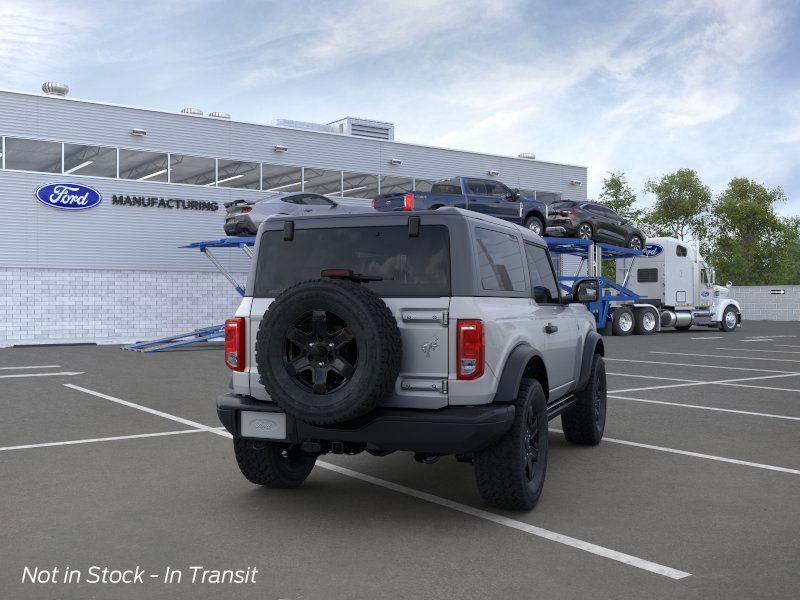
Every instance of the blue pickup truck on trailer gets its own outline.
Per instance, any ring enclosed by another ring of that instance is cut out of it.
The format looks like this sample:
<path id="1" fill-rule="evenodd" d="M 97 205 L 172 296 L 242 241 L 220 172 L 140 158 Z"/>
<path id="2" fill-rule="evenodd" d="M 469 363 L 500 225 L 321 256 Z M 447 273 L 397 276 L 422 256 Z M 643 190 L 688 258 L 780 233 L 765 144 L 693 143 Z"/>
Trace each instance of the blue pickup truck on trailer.
<path id="1" fill-rule="evenodd" d="M 544 235 L 547 218 L 547 208 L 545 203 L 511 189 L 501 182 L 495 180 L 463 177 L 454 177 L 434 182 L 430 192 L 413 192 L 381 195 L 373 200 L 373 208 L 379 211 L 428 210 L 444 207 L 455 207 L 489 215 L 525 226 L 538 235 Z"/>

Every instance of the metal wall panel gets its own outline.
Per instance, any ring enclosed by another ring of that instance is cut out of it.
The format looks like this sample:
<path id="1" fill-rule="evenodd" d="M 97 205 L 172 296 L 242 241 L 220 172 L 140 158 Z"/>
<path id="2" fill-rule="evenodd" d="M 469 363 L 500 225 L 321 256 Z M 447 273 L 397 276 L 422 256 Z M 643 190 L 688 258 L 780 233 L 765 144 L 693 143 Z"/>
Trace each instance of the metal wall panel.
<path id="1" fill-rule="evenodd" d="M 334 134 L 130 108 L 70 99 L 0 91 L 0 135 L 117 147 L 340 170 L 433 179 L 457 175 L 486 177 L 489 170 L 499 170 L 497 178 L 509 186 L 561 193 L 566 199 L 586 200 L 586 168 Z M 209 270 L 208 262 L 198 253 L 175 249 L 179 244 L 223 236 L 224 209 L 215 213 L 111 205 L 111 195 L 120 194 L 222 201 L 262 194 L 255 191 L 24 172 L 0 171 L 0 199 L 3 264 L 10 267 L 53 267 L 176 270 Z M 39 204 L 33 197 L 34 189 L 41 184 L 73 181 L 94 187 L 105 196 L 100 206 L 86 211 L 61 211 Z M 135 137 L 129 133 L 134 127 L 148 131 L 145 137 Z M 274 145 L 286 145 L 287 152 L 274 152 Z M 231 264 L 236 268 L 246 268 L 238 257 Z M 403 160 L 402 165 L 388 165 L 393 157 Z"/>

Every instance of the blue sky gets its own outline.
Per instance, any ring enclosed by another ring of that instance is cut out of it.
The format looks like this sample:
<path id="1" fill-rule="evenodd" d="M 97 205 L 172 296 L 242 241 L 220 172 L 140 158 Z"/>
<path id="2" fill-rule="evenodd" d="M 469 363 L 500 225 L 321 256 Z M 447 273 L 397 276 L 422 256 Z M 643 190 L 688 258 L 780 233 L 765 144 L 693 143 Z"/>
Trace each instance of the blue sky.
<path id="1" fill-rule="evenodd" d="M 645 205 L 650 199 L 640 193 L 644 180 L 681 167 L 695 168 L 716 193 L 734 176 L 749 176 L 770 186 L 783 186 L 790 200 L 780 208 L 784 214 L 800 214 L 800 39 L 800 2 L 750 0 L 631 2 L 538 2 L 510 0 L 343 0 L 336 2 L 223 2 L 180 0 L 113 2 L 0 0 L 0 88 L 37 92 L 43 80 L 69 82 L 73 97 L 170 110 L 190 106 L 230 112 L 235 119 L 263 122 L 277 118 L 328 122 L 346 114 L 395 122 L 398 140 L 503 154 L 533 152 L 541 159 L 589 166 L 589 195 L 596 195 L 607 170 L 624 170 Z"/>

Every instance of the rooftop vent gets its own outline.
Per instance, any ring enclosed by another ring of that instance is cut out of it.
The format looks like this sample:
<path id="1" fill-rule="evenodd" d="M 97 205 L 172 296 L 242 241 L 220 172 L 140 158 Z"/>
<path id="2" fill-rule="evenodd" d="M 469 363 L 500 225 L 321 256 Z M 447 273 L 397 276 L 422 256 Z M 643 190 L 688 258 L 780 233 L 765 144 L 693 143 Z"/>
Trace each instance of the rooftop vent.
<path id="1" fill-rule="evenodd" d="M 220 119 L 230 119 L 231 117 L 229 113 L 225 112 L 218 111 L 214 111 L 208 114 L 209 117 Z"/>
<path id="2" fill-rule="evenodd" d="M 337 132 L 358 137 L 394 141 L 394 124 L 387 122 L 383 122 L 364 119 L 353 117 L 346 117 L 328 124 L 335 127 Z"/>
<path id="3" fill-rule="evenodd" d="M 181 109 L 181 113 L 190 115 L 201 116 L 203 115 L 203 111 L 200 109 L 192 107 L 188 107 Z"/>
<path id="4" fill-rule="evenodd" d="M 518 154 L 519 158 L 531 160 L 535 160 L 536 158 L 535 154 L 527 152 L 525 152 Z"/>
<path id="5" fill-rule="evenodd" d="M 69 92 L 69 86 L 66 84 L 54 82 L 46 82 L 42 84 L 42 89 L 45 94 L 55 96 L 65 97 Z"/>
<path id="6" fill-rule="evenodd" d="M 269 125 L 314 131 L 329 133 L 334 133 L 338 130 L 331 125 L 309 122 L 286 119 L 276 119 L 269 122 Z"/>

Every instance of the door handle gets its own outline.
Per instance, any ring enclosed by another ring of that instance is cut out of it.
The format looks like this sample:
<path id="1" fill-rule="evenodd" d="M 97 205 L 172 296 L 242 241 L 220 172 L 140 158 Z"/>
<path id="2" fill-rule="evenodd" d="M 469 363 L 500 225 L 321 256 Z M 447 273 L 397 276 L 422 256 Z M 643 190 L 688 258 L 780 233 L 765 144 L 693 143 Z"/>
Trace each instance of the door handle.
<path id="1" fill-rule="evenodd" d="M 550 334 L 554 333 L 558 331 L 558 326 L 548 323 L 545 327 L 544 329 L 546 334 Z"/>

